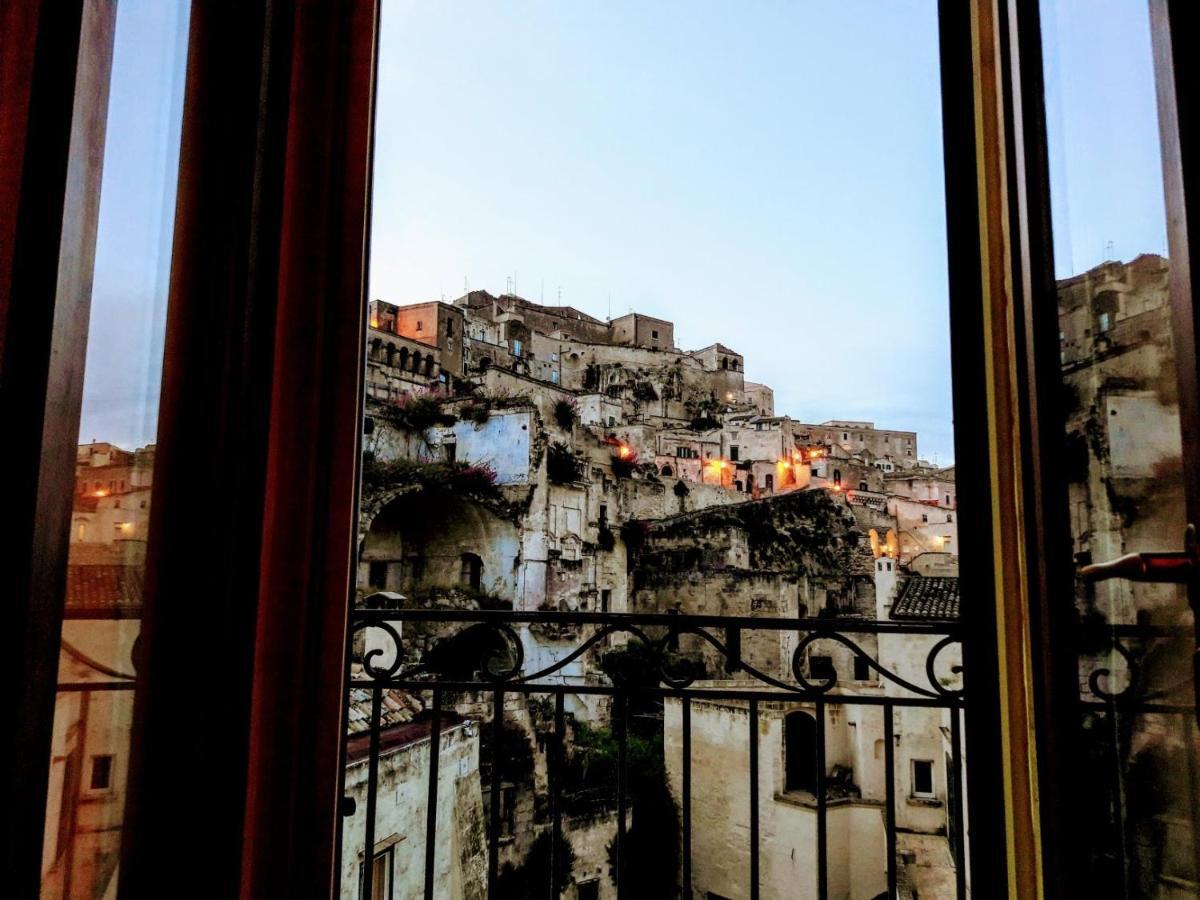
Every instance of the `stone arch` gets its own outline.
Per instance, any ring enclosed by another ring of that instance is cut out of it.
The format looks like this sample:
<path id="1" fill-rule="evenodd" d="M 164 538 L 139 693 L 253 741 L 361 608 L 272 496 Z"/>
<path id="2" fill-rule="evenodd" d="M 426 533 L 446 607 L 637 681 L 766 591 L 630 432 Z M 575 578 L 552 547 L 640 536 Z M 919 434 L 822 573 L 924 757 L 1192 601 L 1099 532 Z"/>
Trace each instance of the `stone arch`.
<path id="1" fill-rule="evenodd" d="M 662 466 L 660 475 L 670 477 L 674 474 L 672 468 L 669 464 Z"/>
<path id="2" fill-rule="evenodd" d="M 426 376 L 432 376 L 434 370 L 435 360 L 432 355 L 428 355 L 425 357 L 424 368 L 424 372 Z"/>
<path id="3" fill-rule="evenodd" d="M 372 360 L 379 360 L 381 355 L 382 338 L 375 338 L 370 341 L 369 355 Z"/>
<path id="4" fill-rule="evenodd" d="M 439 492 L 432 494 L 410 484 L 364 502 L 360 523 L 359 586 L 386 584 L 388 589 L 408 595 L 432 588 L 463 586 L 464 561 L 473 557 L 469 574 L 478 573 L 478 589 L 513 602 L 517 596 L 517 562 L 520 557 L 520 535 L 516 525 L 473 498 Z"/>
<path id="5" fill-rule="evenodd" d="M 414 350 L 411 361 L 411 370 L 414 374 L 419 372 L 422 364 L 423 358 L 422 354 Z"/>
<path id="6" fill-rule="evenodd" d="M 386 362 L 389 367 L 394 365 L 396 350 L 397 350 L 396 346 L 393 342 L 389 342 L 386 346 Z"/>
<path id="7" fill-rule="evenodd" d="M 399 361 L 398 365 L 401 370 L 407 369 L 409 362 L 410 350 L 406 347 L 401 347 L 399 353 Z"/>

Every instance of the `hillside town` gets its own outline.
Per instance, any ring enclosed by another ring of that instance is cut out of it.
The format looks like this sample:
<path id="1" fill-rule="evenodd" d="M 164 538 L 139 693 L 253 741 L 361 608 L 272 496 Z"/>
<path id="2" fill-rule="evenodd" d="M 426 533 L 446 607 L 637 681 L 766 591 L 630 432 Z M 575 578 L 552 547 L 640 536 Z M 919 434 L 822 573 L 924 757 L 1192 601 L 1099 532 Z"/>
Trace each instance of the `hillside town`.
<path id="1" fill-rule="evenodd" d="M 959 613 L 955 472 L 921 459 L 917 433 L 848 419 L 810 423 L 776 412 L 772 387 L 747 380 L 744 356 L 719 342 L 694 351 L 676 348 L 673 322 L 637 312 L 603 322 L 577 309 L 475 290 L 452 303 L 370 304 L 366 385 L 367 407 L 358 591 L 361 602 L 408 608 L 470 608 L 954 623 Z M 903 884 L 926 897 L 954 887 L 950 710 L 896 709 L 894 754 L 884 754 L 882 708 L 771 702 L 760 709 L 762 895 L 816 895 L 816 729 L 825 729 L 829 896 L 872 897 L 886 890 L 885 756 L 896 771 Z M 692 880 L 697 896 L 743 897 L 748 869 L 749 781 L 727 776 L 746 769 L 748 704 L 731 699 L 691 704 Z M 544 714 L 517 694 L 506 695 L 505 725 L 531 753 L 525 772 L 504 774 L 502 866 L 514 877 L 537 863 L 538 843 L 549 832 Z M 870 663 L 922 684 L 933 637 L 858 635 L 860 653 L 834 641 L 816 642 L 802 653 L 808 677 L 837 680 L 835 693 L 879 697 L 907 694 Z M 679 858 L 678 804 L 682 789 L 680 705 L 670 697 L 640 719 L 663 783 L 632 793 L 629 825 L 662 859 Z M 615 897 L 608 855 L 619 825 L 616 793 L 586 783 L 578 789 L 591 797 L 581 818 L 569 813 L 562 828 L 573 864 L 562 897 Z M 707 684 L 754 689 L 764 683 L 749 673 L 789 679 L 799 636 L 782 631 L 742 637 L 740 670 L 695 635 L 681 635 L 677 649 Z M 454 801 L 453 820 L 478 824 L 456 870 L 437 873 L 465 897 L 484 882 L 490 727 L 481 728 L 469 766 L 481 790 Z M 602 695 L 567 690 L 564 701 L 573 732 L 569 753 L 584 759 L 614 726 L 613 709 Z M 616 635 L 557 671 L 567 686 L 609 682 L 627 645 Z M 534 625 L 519 630 L 527 670 L 541 669 L 571 654 L 583 635 Z M 344 897 L 355 896 L 354 868 L 361 858 L 361 821 L 346 827 Z M 420 772 L 428 755 L 428 727 L 392 753 L 414 757 L 402 770 Z M 403 640 L 413 662 L 434 651 L 446 633 L 426 629 Z M 419 892 L 424 863 L 414 857 L 383 867 L 413 881 L 401 895 Z M 457 705 L 453 727 L 486 722 L 491 712 L 468 698 Z M 423 832 L 424 801 L 412 804 L 394 834 Z M 946 690 L 956 682 L 957 645 L 937 663 Z M 402 728 L 423 718 L 415 703 Z M 673 891 L 677 867 L 661 867 Z M 395 853 L 420 854 L 420 843 Z"/>
<path id="2" fill-rule="evenodd" d="M 750 709 L 744 700 L 665 701 L 632 710 L 628 795 L 619 795 L 613 776 L 612 697 L 584 689 L 613 682 L 637 649 L 616 633 L 556 669 L 566 723 L 567 759 L 553 762 L 554 710 L 535 694 L 506 693 L 499 732 L 488 697 L 461 692 L 433 719 L 427 692 L 388 689 L 381 708 L 374 852 L 363 847 L 372 709 L 369 689 L 351 689 L 348 709 L 342 897 L 357 898 L 365 865 L 394 898 L 422 896 L 433 728 L 437 728 L 436 896 L 476 898 L 487 894 L 489 842 L 499 847 L 502 897 L 546 896 L 551 823 L 547 799 L 553 778 L 563 793 L 559 895 L 576 900 L 616 897 L 611 850 L 620 829 L 646 858 L 641 896 L 670 896 L 686 864 L 695 897 L 746 897 L 751 807 L 757 808 L 761 897 L 816 896 L 816 807 L 824 808 L 828 897 L 872 898 L 888 891 L 886 792 L 893 790 L 895 859 L 900 897 L 953 896 L 961 831 L 956 710 L 882 705 L 909 693 L 881 670 L 946 693 L 961 687 L 961 648 L 939 648 L 933 635 L 852 632 L 857 623 L 920 623 L 951 628 L 959 621 L 958 509 L 954 470 L 922 459 L 916 433 L 848 419 L 809 423 L 775 409 L 772 387 L 746 380 L 744 356 L 719 342 L 695 351 L 676 348 L 673 323 L 637 312 L 604 322 L 576 309 L 475 290 L 451 303 L 369 304 L 357 598 L 359 608 L 542 611 L 828 619 L 855 642 L 814 641 L 800 649 L 795 631 L 745 633 L 734 668 L 717 648 L 684 633 L 674 647 L 699 687 L 756 689 L 768 678 L 833 683 L 829 696 L 868 704 L 762 701 L 755 708 L 760 764 L 756 805 L 745 777 Z M 132 692 L 79 690 L 89 682 L 133 681 L 154 450 L 93 441 L 79 446 L 60 678 L 77 689 L 59 694 L 44 882 L 65 895 L 85 884 L 101 897 L 117 866 L 126 757 L 117 735 L 132 713 Z M 1101 266 L 1060 283 L 1061 361 L 1068 391 L 1072 532 L 1080 561 L 1171 544 L 1183 513 L 1155 493 L 1179 461 L 1164 258 L 1149 255 Z M 1166 621 L 1172 598 L 1113 582 L 1075 597 L 1082 621 Z M 455 626 L 408 625 L 399 651 L 377 628 L 359 634 L 351 669 L 361 675 L 367 650 L 429 664 L 451 640 Z M 575 627 L 515 625 L 528 672 L 566 660 L 588 635 Z M 1168 778 L 1184 757 L 1178 740 L 1145 722 L 1143 779 Z M 1160 827 L 1171 811 L 1145 813 L 1145 852 L 1161 854 L 1188 842 Z M 691 780 L 690 856 L 685 862 L 679 812 L 685 777 Z M 499 808 L 499 835 L 488 834 L 491 809 Z"/>

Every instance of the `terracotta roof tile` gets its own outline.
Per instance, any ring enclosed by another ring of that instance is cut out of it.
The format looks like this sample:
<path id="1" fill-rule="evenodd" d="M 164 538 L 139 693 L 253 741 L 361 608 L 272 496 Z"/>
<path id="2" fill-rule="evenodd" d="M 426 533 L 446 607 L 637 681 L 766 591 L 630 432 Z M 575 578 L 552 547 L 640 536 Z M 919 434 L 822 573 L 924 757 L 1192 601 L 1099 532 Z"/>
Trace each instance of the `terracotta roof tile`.
<path id="1" fill-rule="evenodd" d="M 891 619 L 951 621 L 959 619 L 959 579 L 955 577 L 929 577 L 915 576 L 909 578 L 900 596 L 892 607 Z"/>

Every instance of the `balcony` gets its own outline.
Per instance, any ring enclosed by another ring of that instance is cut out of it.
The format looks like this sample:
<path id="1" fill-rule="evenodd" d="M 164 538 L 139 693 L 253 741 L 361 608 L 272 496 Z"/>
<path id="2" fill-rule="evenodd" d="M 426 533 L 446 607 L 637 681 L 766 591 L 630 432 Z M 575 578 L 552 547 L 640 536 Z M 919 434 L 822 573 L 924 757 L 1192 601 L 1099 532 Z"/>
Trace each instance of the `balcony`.
<path id="1" fill-rule="evenodd" d="M 783 897 L 966 896 L 962 665 L 958 623 L 475 610 L 370 608 L 352 611 L 352 666 L 341 864 L 343 897 Z"/>

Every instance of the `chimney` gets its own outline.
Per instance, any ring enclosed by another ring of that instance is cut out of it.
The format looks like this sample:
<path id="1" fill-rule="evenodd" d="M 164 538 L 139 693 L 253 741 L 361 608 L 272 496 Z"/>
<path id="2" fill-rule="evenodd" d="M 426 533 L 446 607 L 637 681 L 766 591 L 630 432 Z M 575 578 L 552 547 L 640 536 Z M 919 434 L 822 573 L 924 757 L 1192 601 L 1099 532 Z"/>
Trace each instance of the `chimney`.
<path id="1" fill-rule="evenodd" d="M 875 565 L 876 615 L 877 620 L 886 620 L 890 618 L 892 606 L 896 598 L 898 577 L 897 566 L 897 561 L 888 555 L 881 555 L 874 560 Z"/>

